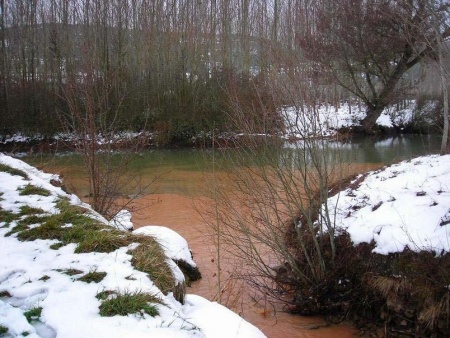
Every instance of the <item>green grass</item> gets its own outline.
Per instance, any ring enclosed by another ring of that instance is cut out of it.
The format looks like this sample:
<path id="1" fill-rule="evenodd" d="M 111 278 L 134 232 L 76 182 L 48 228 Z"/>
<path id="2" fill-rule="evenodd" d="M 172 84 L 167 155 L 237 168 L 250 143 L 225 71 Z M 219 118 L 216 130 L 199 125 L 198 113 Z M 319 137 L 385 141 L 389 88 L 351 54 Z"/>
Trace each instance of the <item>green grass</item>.
<path id="1" fill-rule="evenodd" d="M 149 304 L 150 303 L 161 303 L 161 300 L 154 295 L 137 291 L 135 292 L 126 292 L 128 291 L 114 295 L 110 298 L 103 301 L 99 308 L 101 316 L 111 316 L 120 315 L 124 316 L 128 314 L 139 314 L 146 313 L 153 317 L 157 316 L 159 313 L 155 305 Z"/>
<path id="2" fill-rule="evenodd" d="M 55 243 L 51 245 L 50 246 L 49 248 L 53 250 L 58 250 L 60 248 L 64 246 L 64 244 L 62 243 Z"/>
<path id="3" fill-rule="evenodd" d="M 99 230 L 107 226 L 102 226 L 96 221 L 86 215 L 79 213 L 82 212 L 86 213 L 87 210 L 71 205 L 68 200 L 63 198 L 59 200 L 56 204 L 60 211 L 60 214 L 55 214 L 41 218 L 42 222 L 41 226 L 31 229 L 25 229 L 18 234 L 18 239 L 25 241 L 31 241 L 37 239 L 53 239 L 61 241 L 61 245 L 65 245 L 69 243 L 79 243 L 88 237 L 95 237 Z M 72 227 L 63 228 L 62 226 L 71 223 Z"/>
<path id="4" fill-rule="evenodd" d="M 0 325 L 0 335 L 6 334 L 8 332 L 8 328 L 4 326 Z"/>
<path id="5" fill-rule="evenodd" d="M 19 225 L 24 225 L 28 226 L 32 224 L 39 224 L 43 223 L 48 220 L 49 216 L 35 215 L 29 215 L 16 223 Z"/>
<path id="6" fill-rule="evenodd" d="M 21 216 L 19 215 L 6 210 L 4 210 L 0 208 L 0 222 L 5 222 L 5 226 L 9 226 L 10 223 L 16 220 Z"/>
<path id="7" fill-rule="evenodd" d="M 134 236 L 135 238 L 134 242 L 140 242 L 141 244 L 129 253 L 132 255 L 131 263 L 135 268 L 148 274 L 150 279 L 154 282 L 163 293 L 166 293 L 172 291 L 175 284 L 175 281 L 171 270 L 165 261 L 165 254 L 157 242 L 152 237 Z"/>
<path id="8" fill-rule="evenodd" d="M 19 226 L 21 225 L 15 225 L 12 230 L 8 231 L 5 235 L 5 237 L 8 237 L 14 234 L 14 233 L 18 233 L 22 231 L 28 230 L 29 228 L 29 227 L 25 225 Z"/>
<path id="9" fill-rule="evenodd" d="M 39 319 L 41 315 L 42 309 L 42 307 L 35 307 L 23 313 L 29 323 L 31 323 L 31 322 Z"/>
<path id="10" fill-rule="evenodd" d="M 96 298 L 99 300 L 105 300 L 111 295 L 117 294 L 117 292 L 112 290 L 105 290 L 101 292 L 99 292 L 96 296 Z"/>
<path id="11" fill-rule="evenodd" d="M 45 212 L 43 209 L 29 206 L 30 205 L 25 205 L 19 208 L 21 209 L 20 215 L 24 216 L 25 215 L 33 215 L 44 214 Z"/>
<path id="12" fill-rule="evenodd" d="M 166 262 L 166 257 L 161 247 L 152 237 L 144 236 L 138 236 L 109 227 L 93 219 L 87 214 L 88 210 L 71 204 L 67 198 L 60 198 L 56 204 L 61 213 L 42 216 L 30 214 L 18 223 L 9 233 L 17 233 L 17 239 L 24 241 L 32 241 L 38 239 L 46 239 L 59 241 L 50 246 L 51 249 L 56 249 L 71 243 L 78 244 L 74 252 L 79 253 L 102 252 L 107 253 L 112 252 L 122 247 L 126 247 L 133 243 L 140 243 L 139 247 L 129 252 L 132 256 L 132 265 L 138 270 L 145 272 L 160 290 L 165 293 L 173 292 L 177 300 L 184 302 L 185 285 L 177 285 L 171 269 Z M 39 227 L 29 228 L 28 224 L 41 223 Z M 32 208 L 24 208 L 24 212 L 31 212 Z M 96 275 L 85 277 L 88 281 Z M 71 227 L 62 227 L 67 224 L 71 224 Z"/>
<path id="13" fill-rule="evenodd" d="M 21 170 L 14 168 L 11 167 L 7 165 L 0 163 L 0 171 L 8 173 L 12 175 L 19 176 L 20 176 L 26 179 L 29 179 L 27 174 Z"/>
<path id="14" fill-rule="evenodd" d="M 9 226 L 11 222 L 18 220 L 22 216 L 29 216 L 18 222 L 19 228 L 7 234 L 10 235 L 15 232 L 21 231 L 27 228 L 24 226 L 37 223 L 41 223 L 43 220 L 42 216 L 37 216 L 37 215 L 45 213 L 41 208 L 36 208 L 26 205 L 20 207 L 20 213 L 15 213 L 8 211 L 4 210 L 0 208 L 0 222 L 5 222 L 5 226 Z"/>
<path id="15" fill-rule="evenodd" d="M 117 234 L 117 231 L 101 231 L 89 232 L 90 231 L 85 232 L 85 236 L 80 241 L 75 251 L 76 253 L 99 252 L 109 253 L 127 245 L 131 244 L 128 238 L 122 234 Z"/>
<path id="16" fill-rule="evenodd" d="M 92 271 L 79 278 L 78 280 L 81 281 L 88 283 L 95 282 L 93 283 L 98 283 L 102 281 L 107 274 L 106 272 L 102 272 Z"/>
<path id="17" fill-rule="evenodd" d="M 9 236 L 15 233 L 25 231 L 29 229 L 29 225 L 34 224 L 40 224 L 47 220 L 48 216 L 29 215 L 21 220 L 17 221 L 16 225 L 7 233 L 6 232 L 5 236 Z"/>
<path id="18" fill-rule="evenodd" d="M 36 195 L 45 196 L 46 197 L 51 195 L 50 191 L 44 188 L 35 186 L 30 184 L 28 184 L 22 188 L 17 189 L 20 191 L 19 195 L 24 196 L 32 195 Z"/>

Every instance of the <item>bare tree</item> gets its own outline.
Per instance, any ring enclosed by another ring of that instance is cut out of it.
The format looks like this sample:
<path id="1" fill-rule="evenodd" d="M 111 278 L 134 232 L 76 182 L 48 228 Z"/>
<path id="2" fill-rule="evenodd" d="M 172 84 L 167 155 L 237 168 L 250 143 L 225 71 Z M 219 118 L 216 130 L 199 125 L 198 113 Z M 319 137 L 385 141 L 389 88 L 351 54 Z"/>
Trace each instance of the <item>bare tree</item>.
<path id="1" fill-rule="evenodd" d="M 362 124 L 366 133 L 373 133 L 376 121 L 385 107 L 395 99 L 399 83 L 405 73 L 426 57 L 435 55 L 437 41 L 431 13 L 427 6 L 427 0 L 389 2 L 374 0 L 369 1 L 353 0 L 341 0 L 330 3 L 326 2 L 318 2 L 312 30 L 300 43 L 311 59 L 318 62 L 330 72 L 339 84 L 361 99 L 367 105 L 367 112 Z M 443 38 L 450 36 L 450 29 L 448 25 L 440 26 L 438 34 Z M 438 8 L 438 16 L 448 16 L 447 4 Z"/>

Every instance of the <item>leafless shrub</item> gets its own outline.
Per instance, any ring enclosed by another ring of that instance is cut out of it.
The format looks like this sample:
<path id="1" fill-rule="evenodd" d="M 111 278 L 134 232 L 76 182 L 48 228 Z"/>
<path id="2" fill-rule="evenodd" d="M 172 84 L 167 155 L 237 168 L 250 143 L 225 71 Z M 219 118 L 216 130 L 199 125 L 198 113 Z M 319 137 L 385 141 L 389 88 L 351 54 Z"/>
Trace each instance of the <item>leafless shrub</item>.
<path id="1" fill-rule="evenodd" d="M 112 218 L 122 209 L 129 205 L 135 197 L 147 189 L 156 179 L 144 183 L 138 175 L 131 174 L 130 167 L 131 162 L 147 144 L 148 140 L 145 133 L 138 134 L 129 137 L 120 135 L 124 128 L 123 121 L 119 121 L 119 112 L 121 108 L 121 103 L 126 94 L 124 92 L 118 102 L 111 99 L 113 76 L 109 75 L 100 76 L 94 72 L 93 67 L 85 66 L 89 71 L 82 80 L 73 79 L 63 87 L 63 98 L 67 104 L 68 114 L 62 114 L 61 122 L 67 133 L 73 134 L 75 149 L 82 156 L 89 180 L 89 201 L 93 208 L 108 219 Z M 141 129 L 145 131 L 145 124 Z"/>

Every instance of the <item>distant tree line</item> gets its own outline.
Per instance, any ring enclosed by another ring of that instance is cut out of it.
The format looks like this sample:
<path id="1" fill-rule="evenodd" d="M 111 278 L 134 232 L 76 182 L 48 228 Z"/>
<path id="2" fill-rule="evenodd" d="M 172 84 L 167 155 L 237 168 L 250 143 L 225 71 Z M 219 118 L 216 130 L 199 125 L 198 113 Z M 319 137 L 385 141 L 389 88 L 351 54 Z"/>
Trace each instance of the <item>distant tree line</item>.
<path id="1" fill-rule="evenodd" d="M 393 2 L 381 0 L 372 0 L 367 3 L 357 0 L 341 0 L 330 3 L 324 0 L 91 0 L 0 0 L 0 132 L 18 131 L 52 134 L 60 130 L 61 117 L 69 112 L 67 97 L 76 93 L 83 101 L 83 93 L 90 91 L 89 97 L 102 97 L 100 105 L 107 116 L 110 109 L 117 128 L 137 130 L 145 127 L 158 132 L 166 142 L 187 139 L 201 132 L 231 130 L 240 131 L 233 118 L 236 105 L 247 108 L 246 118 L 256 126 L 256 131 L 265 132 L 278 128 L 275 108 L 288 103 L 292 95 L 282 95 L 283 91 L 274 88 L 287 88 L 286 83 L 293 83 L 300 100 L 337 102 L 348 97 L 368 98 L 384 79 L 384 70 L 401 58 L 402 49 L 391 49 L 403 43 L 408 45 L 407 52 L 418 46 L 417 55 L 423 52 L 423 44 L 430 43 L 430 14 L 420 14 L 423 20 L 412 20 L 419 9 L 431 4 L 437 18 L 448 20 L 448 8 L 438 7 L 439 2 L 422 0 Z M 384 53 L 388 50 L 393 52 L 383 59 L 372 57 L 378 47 Z M 364 15 L 373 17 L 371 21 L 362 21 Z M 408 18 L 403 26 L 398 20 Z M 360 65 L 373 69 L 366 72 Z M 401 15 L 392 15 L 401 8 Z M 382 30 L 373 28 L 384 24 Z M 360 85 L 363 79 L 371 82 Z M 353 49 L 342 48 L 352 44 Z M 399 26 L 390 27 L 394 21 Z M 370 4 L 374 9 L 367 12 Z"/>

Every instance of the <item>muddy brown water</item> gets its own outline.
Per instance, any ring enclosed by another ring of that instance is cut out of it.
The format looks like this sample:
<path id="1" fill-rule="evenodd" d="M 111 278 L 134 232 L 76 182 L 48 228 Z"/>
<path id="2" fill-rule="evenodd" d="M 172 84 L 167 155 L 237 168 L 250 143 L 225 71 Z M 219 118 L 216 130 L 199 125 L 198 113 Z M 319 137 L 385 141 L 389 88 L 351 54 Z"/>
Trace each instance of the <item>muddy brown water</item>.
<path id="1" fill-rule="evenodd" d="M 202 274 L 202 280 L 193 283 L 188 289 L 188 293 L 196 294 L 213 301 L 219 301 L 218 281 L 217 254 L 212 231 L 201 215 L 213 202 L 201 193 L 208 183 L 203 173 L 191 171 L 170 169 L 160 181 L 155 183 L 153 189 L 157 192 L 139 196 L 127 207 L 132 213 L 132 220 L 136 228 L 147 225 L 161 225 L 166 226 L 176 231 L 187 240 L 192 251 L 196 262 Z M 259 295 L 254 293 L 249 287 L 238 282 L 228 279 L 232 271 L 233 267 L 222 262 L 221 271 L 220 302 L 260 329 L 268 337 L 309 337 L 313 338 L 324 337 L 334 337 L 338 338 L 353 337 L 359 332 L 348 323 L 328 326 L 321 317 L 307 317 L 290 314 L 279 309 L 276 310 Z M 77 166 L 67 168 L 52 164 L 39 166 L 46 171 L 62 174 L 66 186 L 73 190 L 87 202 L 86 194 L 88 187 L 86 179 Z M 353 170 L 363 172 L 375 166 L 368 164 L 355 166 Z"/>
<path id="2" fill-rule="evenodd" d="M 295 316 L 279 310 L 275 311 L 260 295 L 256 294 L 249 288 L 226 278 L 233 272 L 233 265 L 222 262 L 220 290 L 224 291 L 219 293 L 216 245 L 214 245 L 213 232 L 201 216 L 212 202 L 203 192 L 210 182 L 205 179 L 205 168 L 200 163 L 205 160 L 204 154 L 188 150 L 182 151 L 150 151 L 145 153 L 135 162 L 133 170 L 138 171 L 144 179 L 151 180 L 157 176 L 156 182 L 146 192 L 139 194 L 132 204 L 127 207 L 131 210 L 135 227 L 150 225 L 162 225 L 172 228 L 187 240 L 203 277 L 200 281 L 194 282 L 188 289 L 188 293 L 197 294 L 214 301 L 218 301 L 220 296 L 221 303 L 228 307 L 259 328 L 270 338 L 311 337 L 333 337 L 338 338 L 353 337 L 359 333 L 348 323 L 338 325 L 324 326 L 323 318 Z M 403 136 L 377 142 L 367 138 L 341 145 L 338 150 L 340 158 L 351 164 L 351 172 L 364 172 L 380 166 L 380 163 L 388 163 L 416 156 L 439 151 L 440 140 L 434 137 L 410 136 Z M 88 182 L 80 158 L 69 154 L 69 156 L 56 156 L 36 155 L 22 158 L 27 162 L 49 172 L 61 174 L 68 189 L 84 199 L 88 192 Z"/>
<path id="3" fill-rule="evenodd" d="M 195 260 L 202 274 L 202 280 L 193 283 L 187 292 L 202 296 L 210 300 L 217 301 L 218 287 L 216 256 L 216 248 L 213 241 L 210 229 L 208 229 L 198 211 L 203 206 L 211 201 L 205 198 L 194 198 L 177 194 L 156 194 L 142 197 L 138 200 L 135 207 L 140 210 L 133 214 L 133 221 L 136 227 L 155 224 L 168 226 L 187 239 Z M 251 290 L 242 285 L 224 282 L 221 290 L 226 289 L 226 295 L 221 302 L 257 327 L 269 337 L 309 337 L 313 338 L 324 337 L 334 337 L 338 338 L 353 337 L 357 334 L 357 330 L 347 323 L 338 325 L 325 326 L 324 320 L 319 317 L 308 317 L 296 316 L 280 311 L 274 311 L 270 305 L 262 303 L 258 304 L 253 300 Z M 222 267 L 225 280 L 227 273 L 227 268 L 226 264 Z M 142 207 L 150 204 L 154 205 L 148 208 Z"/>

